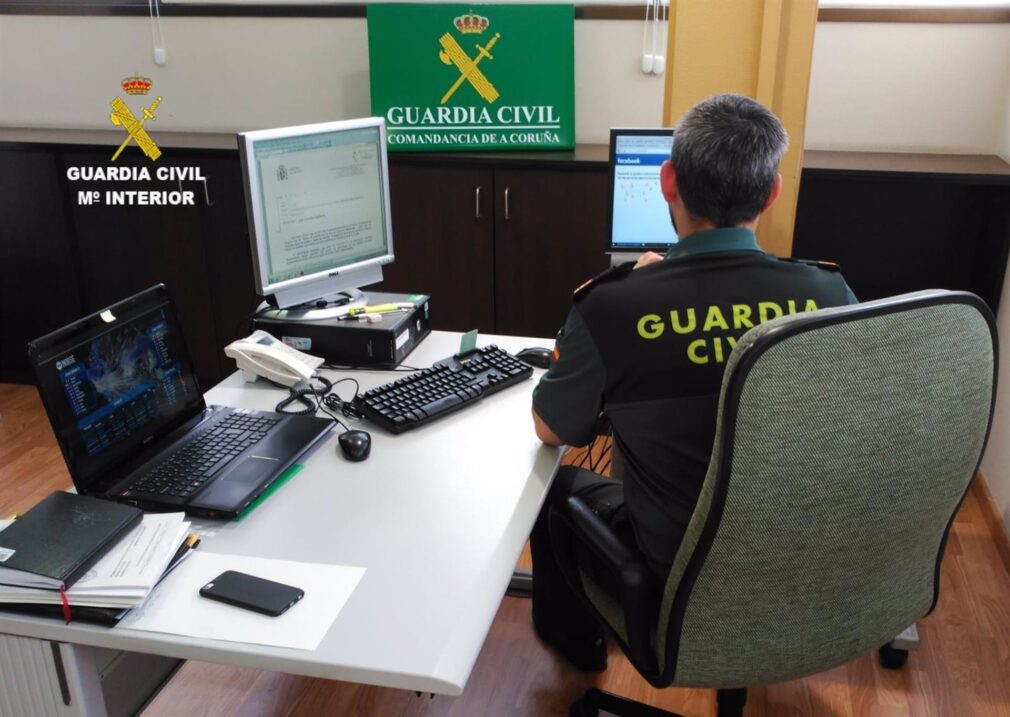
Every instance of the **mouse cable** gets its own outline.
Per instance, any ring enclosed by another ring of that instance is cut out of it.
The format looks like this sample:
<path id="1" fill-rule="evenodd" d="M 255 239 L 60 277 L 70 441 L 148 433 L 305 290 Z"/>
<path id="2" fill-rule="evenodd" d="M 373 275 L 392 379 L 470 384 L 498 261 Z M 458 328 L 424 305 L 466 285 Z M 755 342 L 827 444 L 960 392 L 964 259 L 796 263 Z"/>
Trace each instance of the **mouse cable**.
<path id="1" fill-rule="evenodd" d="M 345 377 L 333 382 L 332 387 L 330 392 L 322 398 L 322 402 L 330 409 L 334 411 L 339 410 L 346 417 L 361 420 L 365 416 L 354 406 L 353 401 L 358 397 L 360 390 L 360 385 L 356 378 L 350 377 Z M 336 393 L 336 386 L 344 382 L 350 382 L 354 384 L 354 395 L 348 400 L 343 399 Z"/>
<path id="2" fill-rule="evenodd" d="M 317 395 L 315 397 L 318 410 L 324 413 L 343 429 L 345 433 L 351 431 L 350 427 L 341 420 L 324 405 L 324 400 Z"/>

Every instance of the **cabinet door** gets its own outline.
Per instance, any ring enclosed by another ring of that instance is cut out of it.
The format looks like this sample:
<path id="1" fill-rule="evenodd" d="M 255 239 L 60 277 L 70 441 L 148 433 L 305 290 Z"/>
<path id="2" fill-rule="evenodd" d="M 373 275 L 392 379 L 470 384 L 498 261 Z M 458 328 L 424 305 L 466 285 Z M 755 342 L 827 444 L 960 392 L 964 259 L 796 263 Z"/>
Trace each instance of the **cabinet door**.
<path id="1" fill-rule="evenodd" d="M 431 307 L 432 326 L 437 329 L 463 331 L 477 328 L 485 332 L 494 332 L 493 172 L 489 169 L 393 164 L 390 168 L 390 193 L 395 262 L 383 268 L 384 281 L 375 287 L 386 291 L 429 294 L 432 298 Z"/>
<path id="2" fill-rule="evenodd" d="M 0 214 L 0 381 L 29 383 L 34 381 L 26 356 L 26 343 L 84 315 L 80 287 L 77 281 L 64 204 L 60 166 L 54 153 L 48 147 L 0 150 L 0 194 L 4 207 Z"/>
<path id="3" fill-rule="evenodd" d="M 211 297 L 201 227 L 201 210 L 199 206 L 108 206 L 104 191 L 165 190 L 179 188 L 166 182 L 79 182 L 71 183 L 72 220 L 80 258 L 80 278 L 88 311 L 97 310 L 159 282 L 164 282 L 172 295 L 201 386 L 209 387 L 220 377 L 221 366 L 217 354 Z M 66 166 L 109 166 L 109 150 L 102 148 L 66 154 Z M 77 204 L 77 190 L 86 188 L 102 190 L 102 203 L 90 206 Z M 153 172 L 152 162 L 138 153 L 123 154 L 115 166 L 147 166 Z M 186 165 L 184 161 L 166 154 L 156 165 Z"/>
<path id="4" fill-rule="evenodd" d="M 572 291 L 578 286 L 610 265 L 606 253 L 606 227 L 607 175 L 605 171 L 529 170 L 503 170 L 496 170 L 495 292 L 496 330 L 500 334 L 553 337 L 564 321 L 571 304 Z"/>

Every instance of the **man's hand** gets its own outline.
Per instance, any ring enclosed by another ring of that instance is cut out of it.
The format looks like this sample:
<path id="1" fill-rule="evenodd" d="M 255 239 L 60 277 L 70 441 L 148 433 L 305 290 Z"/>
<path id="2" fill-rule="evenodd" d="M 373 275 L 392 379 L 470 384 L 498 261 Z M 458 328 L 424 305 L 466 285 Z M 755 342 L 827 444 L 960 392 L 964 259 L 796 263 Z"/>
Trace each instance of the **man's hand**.
<path id="1" fill-rule="evenodd" d="M 647 265 L 662 261 L 663 256 L 655 252 L 650 251 L 643 254 L 635 264 L 634 269 L 637 269 Z"/>

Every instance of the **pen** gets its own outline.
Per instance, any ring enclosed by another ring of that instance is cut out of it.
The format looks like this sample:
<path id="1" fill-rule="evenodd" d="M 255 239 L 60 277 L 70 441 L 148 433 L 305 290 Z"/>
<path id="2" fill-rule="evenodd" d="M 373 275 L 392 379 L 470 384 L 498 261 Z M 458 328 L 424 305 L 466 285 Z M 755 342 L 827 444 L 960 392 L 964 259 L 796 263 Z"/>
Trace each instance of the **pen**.
<path id="1" fill-rule="evenodd" d="M 382 304 L 359 307 L 352 307 L 348 309 L 348 316 L 355 316 L 364 313 L 378 313 L 398 310 L 399 306 L 394 303 Z"/>
<path id="2" fill-rule="evenodd" d="M 169 567 L 173 565 L 184 555 L 190 550 L 194 549 L 200 542 L 200 538 L 197 534 L 190 533 L 179 547 L 169 563 Z"/>
<path id="3" fill-rule="evenodd" d="M 355 316 L 360 314 L 379 313 L 392 312 L 400 310 L 413 308 L 415 304 L 408 302 L 401 302 L 397 303 L 389 303 L 365 306 L 352 307 L 348 309 L 347 316 Z"/>

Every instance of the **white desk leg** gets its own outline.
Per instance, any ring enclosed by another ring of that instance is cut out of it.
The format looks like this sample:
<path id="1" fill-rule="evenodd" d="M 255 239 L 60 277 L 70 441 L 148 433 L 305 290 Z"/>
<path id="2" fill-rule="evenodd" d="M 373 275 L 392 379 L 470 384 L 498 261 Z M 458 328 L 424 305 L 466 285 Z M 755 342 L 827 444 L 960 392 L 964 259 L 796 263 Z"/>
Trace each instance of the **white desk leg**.
<path id="1" fill-rule="evenodd" d="M 92 650 L 83 647 L 0 634 L 0 714 L 21 715 L 25 717 L 107 717 L 100 677 Z"/>
<path id="2" fill-rule="evenodd" d="M 26 717 L 120 717 L 136 714 L 172 675 L 182 661 L 176 659 L 5 635 L 0 635 L 0 716 L 14 715 Z"/>

